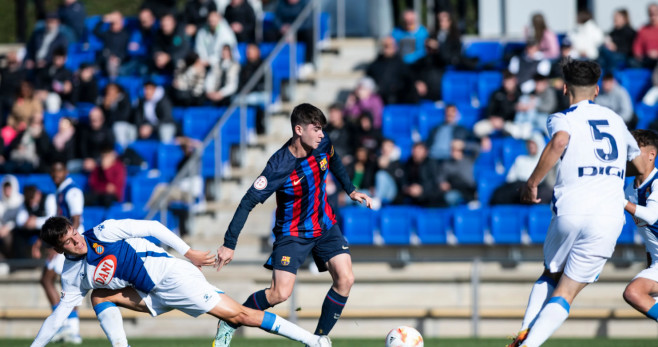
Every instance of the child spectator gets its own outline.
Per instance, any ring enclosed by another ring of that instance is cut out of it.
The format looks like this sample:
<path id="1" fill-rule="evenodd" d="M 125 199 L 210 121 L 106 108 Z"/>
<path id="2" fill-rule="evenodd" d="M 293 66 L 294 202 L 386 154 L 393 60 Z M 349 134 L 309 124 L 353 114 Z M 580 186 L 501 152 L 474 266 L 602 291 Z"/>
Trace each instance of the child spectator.
<path id="1" fill-rule="evenodd" d="M 215 105 L 224 106 L 230 104 L 232 95 L 236 93 L 238 88 L 240 67 L 239 63 L 233 59 L 232 48 L 226 44 L 222 49 L 221 55 L 221 59 L 218 64 L 212 65 L 205 82 L 206 98 Z"/>

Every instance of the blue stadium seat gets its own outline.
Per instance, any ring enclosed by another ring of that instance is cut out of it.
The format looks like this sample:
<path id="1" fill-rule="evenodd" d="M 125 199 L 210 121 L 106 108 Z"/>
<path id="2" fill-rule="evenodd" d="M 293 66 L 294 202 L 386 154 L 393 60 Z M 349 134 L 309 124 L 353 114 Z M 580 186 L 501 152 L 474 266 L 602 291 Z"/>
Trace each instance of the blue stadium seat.
<path id="1" fill-rule="evenodd" d="M 370 209 L 356 206 L 357 207 L 345 207 L 341 209 L 341 214 L 343 218 L 343 224 L 342 229 L 344 236 L 350 244 L 357 245 L 369 245 L 373 244 L 373 239 L 376 222 L 375 220 L 376 212 Z"/>
<path id="2" fill-rule="evenodd" d="M 75 183 L 75 184 L 83 190 L 83 193 L 87 188 L 88 180 L 88 176 L 84 174 L 80 173 L 76 173 L 72 174 L 69 174 L 69 176 Z"/>
<path id="3" fill-rule="evenodd" d="M 174 121 L 180 124 L 184 123 L 183 122 L 184 116 L 187 110 L 185 107 L 173 107 L 172 110 L 172 116 L 174 119 Z"/>
<path id="4" fill-rule="evenodd" d="M 440 124 L 444 121 L 444 108 L 439 108 L 432 104 L 420 106 L 421 108 L 417 118 L 416 128 L 420 136 L 423 141 L 427 140 L 429 134 L 433 128 Z"/>
<path id="5" fill-rule="evenodd" d="M 477 180 L 477 189 L 478 199 L 482 205 L 488 205 L 492 195 L 496 188 L 503 184 L 505 180 L 505 176 L 498 174 L 494 171 L 488 171 L 483 173 L 481 172 L 476 174 Z"/>
<path id="6" fill-rule="evenodd" d="M 58 129 L 59 120 L 64 116 L 64 112 L 54 113 L 49 113 L 45 112 L 43 118 L 44 128 L 49 137 L 51 138 L 57 133 Z"/>
<path id="7" fill-rule="evenodd" d="M 470 103 L 477 91 L 477 86 L 478 76 L 476 72 L 458 71 L 447 71 L 442 78 L 442 85 L 441 89 L 442 93 L 442 100 L 446 103 Z"/>
<path id="8" fill-rule="evenodd" d="M 451 210 L 443 209 L 431 209 L 428 208 L 419 210 L 416 214 L 416 233 L 422 244 L 446 244 L 447 212 Z"/>
<path id="9" fill-rule="evenodd" d="M 408 245 L 410 241 L 412 220 L 418 211 L 416 208 L 403 206 L 391 206 L 382 208 L 379 213 L 380 217 L 380 232 L 385 244 Z"/>
<path id="10" fill-rule="evenodd" d="M 204 138 L 208 133 L 213 125 L 221 115 L 219 107 L 189 107 L 183 116 L 183 135 L 200 140 Z"/>
<path id="11" fill-rule="evenodd" d="M 162 182 L 162 177 L 156 177 L 154 178 L 137 176 L 135 177 L 129 177 L 128 179 L 127 186 L 129 186 L 129 192 L 130 200 L 137 210 L 143 208 L 148 201 L 154 189 L 157 184 Z"/>
<path id="12" fill-rule="evenodd" d="M 464 55 L 470 57 L 479 58 L 478 66 L 486 68 L 497 68 L 502 64 L 503 56 L 503 45 L 498 41 L 475 41 L 477 42 L 472 42 L 466 45 L 464 49 Z"/>
<path id="13" fill-rule="evenodd" d="M 394 138 L 393 140 L 396 145 L 400 150 L 400 159 L 399 157 L 400 162 L 404 163 L 410 158 L 413 145 L 413 139 L 410 137 L 397 137 L 399 138 Z"/>
<path id="14" fill-rule="evenodd" d="M 472 210 L 465 208 L 456 208 L 454 212 L 453 223 L 453 232 L 459 244 L 482 244 L 484 241 L 484 217 L 485 211 L 482 209 Z"/>
<path id="15" fill-rule="evenodd" d="M 22 183 L 20 189 L 22 190 L 25 186 L 30 185 L 34 185 L 45 194 L 51 194 L 56 192 L 56 188 L 49 174 L 31 174 L 26 176 Z"/>
<path id="16" fill-rule="evenodd" d="M 490 227 L 490 232 L 496 244 L 520 244 L 522 233 L 525 228 L 525 220 L 527 212 L 527 206 L 519 205 L 501 205 L 491 207 L 489 215 Z"/>
<path id="17" fill-rule="evenodd" d="M 412 137 L 412 128 L 420 112 L 420 108 L 416 105 L 388 105 L 384 107 L 382 122 L 382 134 L 386 137 L 394 138 L 405 137 Z"/>
<path id="18" fill-rule="evenodd" d="M 646 92 L 652 85 L 651 78 L 652 70 L 639 68 L 628 68 L 630 69 L 621 70 L 616 72 L 615 76 L 619 82 L 628 92 L 633 102 L 634 103 L 640 101 Z"/>
<path id="19" fill-rule="evenodd" d="M 331 21 L 331 17 L 330 13 L 326 12 L 322 12 L 320 13 L 319 30 L 319 39 L 320 41 L 329 40 L 331 36 L 331 26 L 330 28 Z"/>
<path id="20" fill-rule="evenodd" d="M 482 108 L 474 107 L 469 103 L 457 103 L 456 106 L 459 112 L 460 117 L 459 118 L 458 124 L 468 129 L 472 129 L 475 123 L 481 118 L 480 115 L 482 111 Z"/>
<path id="21" fill-rule="evenodd" d="M 286 79 L 290 78 L 290 45 L 286 44 L 279 53 L 273 60 L 271 65 L 273 73 L 276 79 Z M 298 67 L 304 63 L 305 50 L 306 50 L 305 44 L 298 42 L 296 45 L 296 62 Z M 271 53 L 276 45 L 276 43 L 261 43 L 259 46 L 261 50 L 261 56 L 266 57 Z"/>
<path id="22" fill-rule="evenodd" d="M 483 71 L 478 74 L 478 83 L 477 87 L 478 93 L 478 99 L 481 107 L 486 108 L 488 104 L 490 96 L 498 89 L 502 86 L 502 73 L 495 71 Z"/>
<path id="23" fill-rule="evenodd" d="M 526 145 L 525 140 L 521 140 L 509 137 L 503 139 L 502 154 L 502 162 L 504 166 L 506 171 L 508 171 L 514 162 L 516 158 L 520 155 L 527 155 L 527 149 Z"/>
<path id="24" fill-rule="evenodd" d="M 632 216 L 628 212 L 624 212 L 626 221 L 623 227 L 620 235 L 617 241 L 618 244 L 634 244 L 635 233 L 637 228 Z"/>
<path id="25" fill-rule="evenodd" d="M 102 21 L 102 16 L 98 15 L 93 16 L 87 16 L 85 19 L 85 29 L 84 42 L 88 43 L 90 50 L 97 51 L 101 50 L 104 46 L 103 42 L 99 38 L 93 34 L 93 30 L 98 22 Z M 104 24 L 104 27 L 109 28 L 109 24 Z"/>
<path id="26" fill-rule="evenodd" d="M 85 44 L 79 43 L 73 43 L 68 46 L 67 60 L 64 66 L 74 72 L 76 72 L 82 63 L 95 63 L 96 57 L 96 52 L 88 48 Z"/>
<path id="27" fill-rule="evenodd" d="M 77 113 L 77 118 L 79 122 L 84 123 L 88 123 L 89 121 L 89 115 L 90 111 L 97 106 L 91 103 L 79 103 L 76 105 Z"/>
<path id="28" fill-rule="evenodd" d="M 222 172 L 216 173 L 215 166 L 215 149 L 214 140 L 209 143 L 209 144 L 204 150 L 202 157 L 202 163 L 201 172 L 203 177 L 208 178 L 214 178 L 216 174 L 221 176 Z M 230 146 L 223 144 L 222 147 L 222 155 L 221 159 L 223 164 L 222 167 L 229 164 L 230 158 Z"/>
<path id="29" fill-rule="evenodd" d="M 506 61 L 507 63 L 514 55 L 518 55 L 520 54 L 524 51 L 526 44 L 524 41 L 518 41 L 516 42 L 507 42 L 504 47 L 503 52 L 503 57 Z"/>
<path id="30" fill-rule="evenodd" d="M 149 169 L 155 168 L 156 164 L 158 147 L 160 145 L 159 141 L 151 140 L 138 140 L 129 145 L 129 147 L 136 151 L 148 165 Z"/>
<path id="31" fill-rule="evenodd" d="M 538 243 L 540 244 L 544 242 L 552 217 L 552 213 L 551 209 L 549 205 L 541 204 L 543 205 L 534 205 L 529 207 L 528 212 L 528 234 L 533 244 L 534 243 Z"/>
<path id="32" fill-rule="evenodd" d="M 140 219 L 144 217 L 145 213 L 143 209 L 139 208 L 139 209 L 135 207 L 128 204 L 116 204 L 107 209 L 105 219 Z"/>
<path id="33" fill-rule="evenodd" d="M 651 106 L 645 104 L 640 102 L 635 105 L 635 112 L 638 118 L 637 129 L 647 129 L 650 124 L 655 120 L 658 112 L 658 104 Z"/>
<path id="34" fill-rule="evenodd" d="M 161 143 L 158 148 L 157 153 L 157 167 L 161 174 L 168 179 L 173 178 L 177 172 L 177 167 L 179 163 L 184 157 L 184 153 L 179 145 L 171 144 L 163 144 Z"/>
<path id="35" fill-rule="evenodd" d="M 106 209 L 104 207 L 96 206 L 86 206 L 83 211 L 82 217 L 83 219 L 82 223 L 86 229 L 90 229 L 96 226 L 101 223 L 105 220 L 106 213 Z"/>

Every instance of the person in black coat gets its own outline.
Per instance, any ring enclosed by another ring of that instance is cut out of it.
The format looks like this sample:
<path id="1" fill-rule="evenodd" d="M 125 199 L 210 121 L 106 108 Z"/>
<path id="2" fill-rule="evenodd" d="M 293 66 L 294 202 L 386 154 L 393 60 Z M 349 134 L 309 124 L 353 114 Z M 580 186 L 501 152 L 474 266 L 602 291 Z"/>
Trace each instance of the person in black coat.
<path id="1" fill-rule="evenodd" d="M 0 70 L 0 125 L 4 126 L 6 122 L 6 117 L 11 110 L 16 99 L 16 92 L 19 88 L 22 81 L 26 79 L 27 75 L 26 71 L 22 68 L 22 64 L 18 59 L 16 51 L 10 51 L 5 58 L 5 64 Z"/>
<path id="2" fill-rule="evenodd" d="M 140 8 L 141 9 L 148 8 L 159 20 L 163 17 L 168 14 L 175 13 L 177 12 L 177 0 L 144 0 Z"/>
<path id="3" fill-rule="evenodd" d="M 211 11 L 216 11 L 218 10 L 214 0 L 188 0 L 185 5 L 184 16 L 184 21 L 186 24 L 185 31 L 188 36 L 193 37 L 196 33 L 199 27 L 203 26 L 206 23 L 208 15 Z"/>
<path id="4" fill-rule="evenodd" d="M 256 16 L 254 10 L 247 0 L 232 0 L 225 10 L 224 17 L 231 27 L 235 35 L 238 42 L 255 42 Z"/>
<path id="5" fill-rule="evenodd" d="M 98 81 L 95 75 L 96 69 L 94 65 L 86 63 L 83 63 L 74 75 L 73 82 L 73 95 L 72 100 L 74 104 L 83 103 L 96 103 L 99 96 Z"/>
<path id="6" fill-rule="evenodd" d="M 26 54 L 24 62 L 25 67 L 29 70 L 36 68 L 43 68 L 51 64 L 54 50 L 59 47 L 68 48 L 68 41 L 62 32 L 60 26 L 60 22 L 57 14 L 48 14 L 45 27 L 35 30 L 31 36 L 26 46 Z M 41 47 L 47 44 L 47 47 Z"/>
<path id="7" fill-rule="evenodd" d="M 173 14 L 167 14 L 162 17 L 160 24 L 160 28 L 156 35 L 153 48 L 154 54 L 154 68 L 156 72 L 169 74 L 173 73 L 177 61 L 184 58 L 189 51 L 190 47 L 189 43 L 182 26 L 178 24 Z"/>
<path id="8" fill-rule="evenodd" d="M 367 68 L 366 74 L 376 82 L 378 88 L 378 92 L 385 104 L 407 104 L 417 103 L 419 100 L 418 94 L 415 88 L 412 74 L 408 66 L 403 61 L 397 50 L 397 46 L 393 37 L 387 37 L 382 40 L 382 50 L 375 60 Z"/>
<path id="9" fill-rule="evenodd" d="M 114 146 L 115 142 L 115 138 L 111 128 L 106 124 L 105 117 L 100 107 L 93 107 L 89 114 L 89 124 L 80 128 L 79 149 L 80 156 L 83 160 L 83 170 L 87 172 L 93 171 L 97 164 L 103 147 L 109 144 Z"/>
<path id="10" fill-rule="evenodd" d="M 144 97 L 140 99 L 138 105 L 135 109 L 135 122 L 138 128 L 138 138 L 143 139 L 158 138 L 162 142 L 168 142 L 172 141 L 176 132 L 176 126 L 172 114 L 172 106 L 171 102 L 166 95 L 164 89 L 151 82 L 144 83 Z"/>
<path id="11" fill-rule="evenodd" d="M 103 16 L 103 20 L 94 27 L 93 33 L 103 42 L 103 49 L 100 54 L 99 59 L 100 65 L 106 74 L 112 77 L 119 75 L 119 67 L 128 60 L 127 50 L 130 39 L 130 32 L 124 25 L 124 19 L 120 12 L 116 11 Z M 109 30 L 103 30 L 103 25 L 108 22 L 110 26 Z"/>
<path id="12" fill-rule="evenodd" d="M 71 103 L 72 101 L 73 89 L 73 72 L 64 66 L 67 58 L 66 49 L 58 46 L 53 55 L 53 63 L 47 68 L 37 70 L 37 73 L 35 81 L 35 89 L 57 94 L 61 98 L 62 102 Z"/>
<path id="13" fill-rule="evenodd" d="M 402 185 L 402 194 L 404 202 L 427 207 L 434 206 L 440 206 L 445 204 L 436 179 L 438 173 L 438 169 L 435 162 L 429 158 L 427 149 L 424 143 L 415 143 L 412 149 L 412 155 L 404 166 L 404 175 Z"/>
<path id="14" fill-rule="evenodd" d="M 64 0 L 58 9 L 58 14 L 61 20 L 62 24 L 70 29 L 73 34 L 74 32 L 76 41 L 80 41 L 84 37 L 86 12 L 84 4 L 82 2 L 75 0 Z"/>

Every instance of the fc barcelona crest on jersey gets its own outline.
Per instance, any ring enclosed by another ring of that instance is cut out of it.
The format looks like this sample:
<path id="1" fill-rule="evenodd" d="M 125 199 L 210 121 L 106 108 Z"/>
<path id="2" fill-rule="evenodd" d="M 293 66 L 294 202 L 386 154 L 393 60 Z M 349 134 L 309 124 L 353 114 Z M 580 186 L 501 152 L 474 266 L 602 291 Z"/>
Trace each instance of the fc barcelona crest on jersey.
<path id="1" fill-rule="evenodd" d="M 282 256 L 281 263 L 284 266 L 288 266 L 290 263 L 290 257 L 288 256 Z"/>
<path id="2" fill-rule="evenodd" d="M 320 161 L 320 168 L 323 172 L 324 171 L 327 169 L 327 160 L 328 159 L 324 158 Z"/>
<path id="3" fill-rule="evenodd" d="M 104 251 L 104 247 L 101 245 L 96 244 L 98 243 L 93 243 L 92 247 L 97 254 L 101 255 Z"/>

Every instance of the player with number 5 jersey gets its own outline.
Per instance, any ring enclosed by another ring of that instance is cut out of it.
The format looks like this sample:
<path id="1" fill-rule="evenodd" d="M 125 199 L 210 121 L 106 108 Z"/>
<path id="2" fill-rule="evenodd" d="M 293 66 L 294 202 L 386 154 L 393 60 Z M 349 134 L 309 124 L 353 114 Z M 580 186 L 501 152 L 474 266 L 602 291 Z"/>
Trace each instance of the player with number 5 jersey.
<path id="1" fill-rule="evenodd" d="M 548 172 L 560 161 L 552 202 L 553 215 L 543 248 L 545 270 L 533 286 L 520 332 L 510 346 L 521 346 L 534 347 L 542 345 L 568 317 L 572 301 L 585 286 L 596 281 L 607 259 L 611 256 L 624 223 L 624 182 L 628 160 L 640 171 L 639 147 L 621 117 L 608 108 L 596 105 L 593 101 L 599 92 L 597 82 L 602 71 L 597 63 L 589 61 L 577 61 L 568 59 L 562 62 L 562 70 L 565 82 L 564 93 L 570 98 L 571 108 L 548 117 L 547 126 L 551 139 L 545 148 L 536 167 L 522 191 L 522 202 L 537 203 L 537 186 Z"/>

